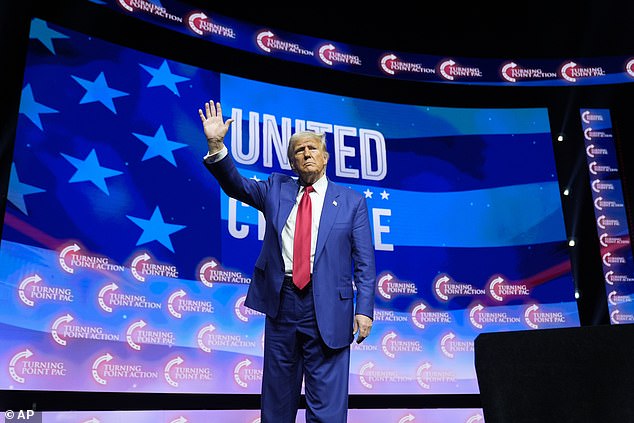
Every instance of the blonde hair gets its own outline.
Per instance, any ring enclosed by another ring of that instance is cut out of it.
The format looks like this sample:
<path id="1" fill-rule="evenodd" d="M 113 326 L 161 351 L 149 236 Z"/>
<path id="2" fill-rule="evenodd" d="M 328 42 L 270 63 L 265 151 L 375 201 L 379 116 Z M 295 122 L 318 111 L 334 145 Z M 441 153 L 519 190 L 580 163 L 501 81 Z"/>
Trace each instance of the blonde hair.
<path id="1" fill-rule="evenodd" d="M 295 143 L 302 139 L 307 138 L 311 138 L 320 141 L 322 150 L 322 152 L 328 155 L 328 152 L 326 146 L 326 133 L 318 133 L 311 131 L 298 131 L 293 134 L 289 140 L 287 152 L 287 157 L 290 163 L 294 156 L 293 147 Z"/>

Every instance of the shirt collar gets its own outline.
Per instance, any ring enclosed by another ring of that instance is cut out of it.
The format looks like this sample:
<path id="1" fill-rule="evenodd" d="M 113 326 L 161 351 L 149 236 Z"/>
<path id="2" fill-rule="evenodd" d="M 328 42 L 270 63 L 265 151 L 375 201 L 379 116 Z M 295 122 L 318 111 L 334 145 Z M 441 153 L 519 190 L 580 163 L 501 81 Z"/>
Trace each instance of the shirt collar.
<path id="1" fill-rule="evenodd" d="M 312 185 L 314 189 L 314 192 L 320 195 L 324 194 L 326 190 L 328 182 L 326 175 L 324 174 L 314 183 Z M 304 186 L 300 186 L 300 193 L 303 193 Z"/>

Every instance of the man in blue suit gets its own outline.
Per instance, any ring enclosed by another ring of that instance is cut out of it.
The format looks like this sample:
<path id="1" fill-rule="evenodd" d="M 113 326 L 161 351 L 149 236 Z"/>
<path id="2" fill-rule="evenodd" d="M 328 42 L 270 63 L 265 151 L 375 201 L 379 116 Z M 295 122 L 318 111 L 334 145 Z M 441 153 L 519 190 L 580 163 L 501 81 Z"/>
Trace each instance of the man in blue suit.
<path id="1" fill-rule="evenodd" d="M 328 158 L 324 136 L 313 132 L 298 132 L 289 139 L 288 156 L 291 167 L 299 178 L 273 172 L 266 181 L 256 181 L 240 176 L 223 142 L 233 119 L 223 120 L 220 103 L 209 102 L 199 111 L 209 151 L 203 162 L 227 195 L 258 209 L 265 215 L 267 225 L 261 251 L 257 260 L 245 305 L 266 315 L 261 414 L 262 423 L 295 423 L 304 379 L 308 422 L 334 423 L 345 422 L 347 418 L 350 345 L 357 332 L 357 342 L 361 342 L 369 335 L 372 325 L 376 273 L 371 233 L 366 202 L 361 194 L 332 182 L 324 175 Z M 311 211 L 306 219 L 304 212 L 307 202 Z M 294 232 L 305 227 L 303 236 Z M 296 256 L 304 249 L 304 259 Z"/>

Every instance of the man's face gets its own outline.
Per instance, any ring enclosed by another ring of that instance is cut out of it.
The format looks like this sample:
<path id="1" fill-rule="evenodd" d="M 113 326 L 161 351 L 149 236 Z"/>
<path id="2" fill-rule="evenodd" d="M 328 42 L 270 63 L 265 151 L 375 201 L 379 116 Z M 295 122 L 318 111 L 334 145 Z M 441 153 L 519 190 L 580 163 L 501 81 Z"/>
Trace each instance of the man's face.
<path id="1" fill-rule="evenodd" d="M 307 184 L 312 184 L 324 174 L 328 158 L 328 153 L 323 150 L 322 143 L 319 139 L 315 139 L 311 137 L 302 137 L 293 146 L 291 161 L 291 168 L 296 171 L 302 181 Z"/>

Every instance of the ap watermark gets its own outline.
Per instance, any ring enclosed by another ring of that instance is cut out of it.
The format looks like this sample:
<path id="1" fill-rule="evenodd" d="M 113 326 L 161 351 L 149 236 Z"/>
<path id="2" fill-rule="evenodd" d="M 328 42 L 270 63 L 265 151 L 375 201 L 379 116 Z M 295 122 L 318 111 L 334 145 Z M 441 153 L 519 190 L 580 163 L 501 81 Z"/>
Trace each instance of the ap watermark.
<path id="1" fill-rule="evenodd" d="M 4 413 L 4 419 L 5 423 L 10 423 L 14 422 L 18 423 L 22 422 L 35 423 L 42 423 L 42 416 L 41 412 L 36 412 L 33 410 L 5 410 Z"/>

